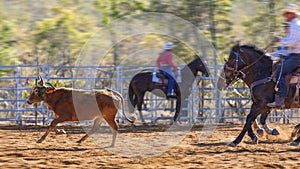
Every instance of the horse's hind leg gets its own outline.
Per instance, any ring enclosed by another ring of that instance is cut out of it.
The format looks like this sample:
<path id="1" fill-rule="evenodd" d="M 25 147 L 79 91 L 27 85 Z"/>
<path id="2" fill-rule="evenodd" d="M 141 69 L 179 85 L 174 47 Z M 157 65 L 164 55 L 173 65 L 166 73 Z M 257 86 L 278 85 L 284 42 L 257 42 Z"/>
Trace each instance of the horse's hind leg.
<path id="1" fill-rule="evenodd" d="M 256 130 L 258 135 L 261 137 L 263 136 L 263 130 L 259 125 L 257 121 L 257 118 L 256 118 L 252 125 L 254 129 L 255 130 Z"/>
<path id="2" fill-rule="evenodd" d="M 269 134 L 275 135 L 279 135 L 279 133 L 277 129 L 276 128 L 272 129 L 271 130 L 266 122 L 267 117 L 270 112 L 270 110 L 268 110 L 261 114 L 260 121 L 263 126 L 264 130 Z"/>
<path id="3" fill-rule="evenodd" d="M 137 99 L 137 108 L 139 112 L 139 113 L 142 123 L 145 123 L 144 116 L 143 118 L 142 111 L 142 105 L 144 100 L 143 96 L 144 98 L 144 93 L 143 93 L 139 95 Z"/>
<path id="4" fill-rule="evenodd" d="M 295 126 L 293 131 L 291 135 L 291 141 L 295 136 L 299 137 L 297 139 L 293 141 L 290 145 L 295 146 L 299 145 L 300 141 L 300 124 L 299 124 Z"/>
<path id="5" fill-rule="evenodd" d="M 134 112 L 135 107 L 136 107 L 138 101 L 136 96 L 133 96 L 134 98 L 133 97 L 131 102 L 130 100 L 132 99 L 129 99 L 128 106 L 129 110 L 129 114 L 133 114 Z"/>

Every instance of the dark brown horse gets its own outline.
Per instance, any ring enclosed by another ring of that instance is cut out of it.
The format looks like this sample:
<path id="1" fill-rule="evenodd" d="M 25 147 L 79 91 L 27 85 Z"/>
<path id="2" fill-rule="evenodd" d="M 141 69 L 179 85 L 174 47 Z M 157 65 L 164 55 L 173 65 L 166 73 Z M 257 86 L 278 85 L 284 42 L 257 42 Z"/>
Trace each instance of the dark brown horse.
<path id="1" fill-rule="evenodd" d="M 133 112 L 136 105 L 143 123 L 145 122 L 142 115 L 142 105 L 144 100 L 144 96 L 146 92 L 153 92 L 155 95 L 166 98 L 167 94 L 167 85 L 159 83 L 152 82 L 152 77 L 153 71 L 145 71 L 147 72 L 142 72 L 135 75 L 130 82 L 128 91 L 129 109 L 130 113 L 134 113 Z M 176 121 L 178 117 L 181 110 L 181 104 L 184 99 L 190 94 L 190 90 L 197 74 L 200 70 L 206 77 L 209 76 L 208 70 L 202 60 L 198 57 L 191 62 L 181 70 L 182 82 L 180 83 L 175 82 L 174 88 L 176 95 L 176 111 L 174 116 L 173 121 Z"/>
<path id="2" fill-rule="evenodd" d="M 258 137 L 253 133 L 252 125 L 255 121 L 258 115 L 261 115 L 260 121 L 267 133 L 275 135 L 280 133 L 275 129 L 271 130 L 266 123 L 266 119 L 269 113 L 270 113 L 270 109 L 267 105 L 267 103 L 273 102 L 275 97 L 275 92 L 274 88 L 275 84 L 271 77 L 272 73 L 272 66 L 273 62 L 262 50 L 258 49 L 254 46 L 250 45 L 243 45 L 237 44 L 232 47 L 228 60 L 224 65 L 223 72 L 223 77 L 219 78 L 218 83 L 218 88 L 223 89 L 230 85 L 234 81 L 238 79 L 242 79 L 247 85 L 250 89 L 251 94 L 253 103 L 251 106 L 250 113 L 247 115 L 246 122 L 242 131 L 234 141 L 229 144 L 229 146 L 234 146 L 240 143 L 247 131 L 253 143 L 258 143 Z M 258 133 L 260 134 L 263 130 L 259 128 Z"/>

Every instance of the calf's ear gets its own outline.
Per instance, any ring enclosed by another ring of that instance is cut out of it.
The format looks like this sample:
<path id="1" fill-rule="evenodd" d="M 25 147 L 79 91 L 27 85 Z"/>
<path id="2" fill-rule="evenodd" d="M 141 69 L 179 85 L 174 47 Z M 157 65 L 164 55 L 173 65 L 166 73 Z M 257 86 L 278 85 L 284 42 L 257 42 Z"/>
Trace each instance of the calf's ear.
<path id="1" fill-rule="evenodd" d="M 54 88 L 48 88 L 45 93 L 50 94 L 54 92 Z"/>
<path id="2" fill-rule="evenodd" d="M 45 82 L 45 83 L 48 87 L 49 88 L 55 89 L 55 87 L 49 82 Z"/>
<path id="3" fill-rule="evenodd" d="M 39 79 L 40 79 L 38 83 L 40 86 L 43 86 L 43 80 L 41 76 L 39 74 Z"/>

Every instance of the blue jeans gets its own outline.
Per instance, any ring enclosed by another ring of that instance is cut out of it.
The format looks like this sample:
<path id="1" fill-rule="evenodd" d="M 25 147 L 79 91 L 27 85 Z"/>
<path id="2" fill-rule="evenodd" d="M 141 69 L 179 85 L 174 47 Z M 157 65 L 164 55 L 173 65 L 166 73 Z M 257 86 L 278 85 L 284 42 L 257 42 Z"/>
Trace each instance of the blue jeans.
<path id="1" fill-rule="evenodd" d="M 171 94 L 174 87 L 175 80 L 174 79 L 169 73 L 164 72 L 164 75 L 168 77 L 168 94 Z"/>
<path id="2" fill-rule="evenodd" d="M 286 75 L 291 73 L 296 70 L 299 65 L 300 67 L 300 54 L 289 54 L 289 55 L 284 57 L 283 59 L 283 63 L 277 66 L 276 71 L 276 80 L 278 81 L 279 78 L 278 87 L 278 94 L 280 98 L 286 98 L 287 96 L 287 88 L 285 80 Z M 280 77 L 280 73 L 281 71 L 281 76 Z M 281 68 L 282 69 L 282 73 L 281 70 Z"/>
<path id="3" fill-rule="evenodd" d="M 172 92 L 172 90 L 174 90 L 175 79 L 174 78 L 174 73 L 172 72 L 172 68 L 168 66 L 163 66 L 161 67 L 160 68 L 161 72 L 168 78 L 168 94 L 171 94 Z"/>

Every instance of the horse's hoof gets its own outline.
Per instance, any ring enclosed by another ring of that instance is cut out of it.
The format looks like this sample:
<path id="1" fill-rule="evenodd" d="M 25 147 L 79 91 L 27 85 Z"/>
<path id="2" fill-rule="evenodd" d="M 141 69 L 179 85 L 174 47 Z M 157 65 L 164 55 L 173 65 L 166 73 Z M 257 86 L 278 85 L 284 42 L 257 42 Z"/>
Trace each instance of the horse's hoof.
<path id="1" fill-rule="evenodd" d="M 258 144 L 258 137 L 256 136 L 254 136 L 252 140 L 252 144 Z"/>
<path id="2" fill-rule="evenodd" d="M 279 135 L 279 131 L 277 129 L 273 129 L 272 131 L 272 135 Z"/>
<path id="3" fill-rule="evenodd" d="M 258 129 L 257 132 L 258 136 L 261 137 L 263 136 L 264 132 L 264 130 L 262 129 Z"/>
<path id="4" fill-rule="evenodd" d="M 175 121 L 174 124 L 176 125 L 180 125 L 183 124 L 179 121 Z"/>
<path id="5" fill-rule="evenodd" d="M 228 144 L 226 144 L 228 145 L 226 146 L 235 147 L 236 145 L 238 145 L 232 142 Z"/>
<path id="6" fill-rule="evenodd" d="M 290 145 L 293 146 L 298 146 L 300 144 L 297 142 L 291 142 Z"/>

